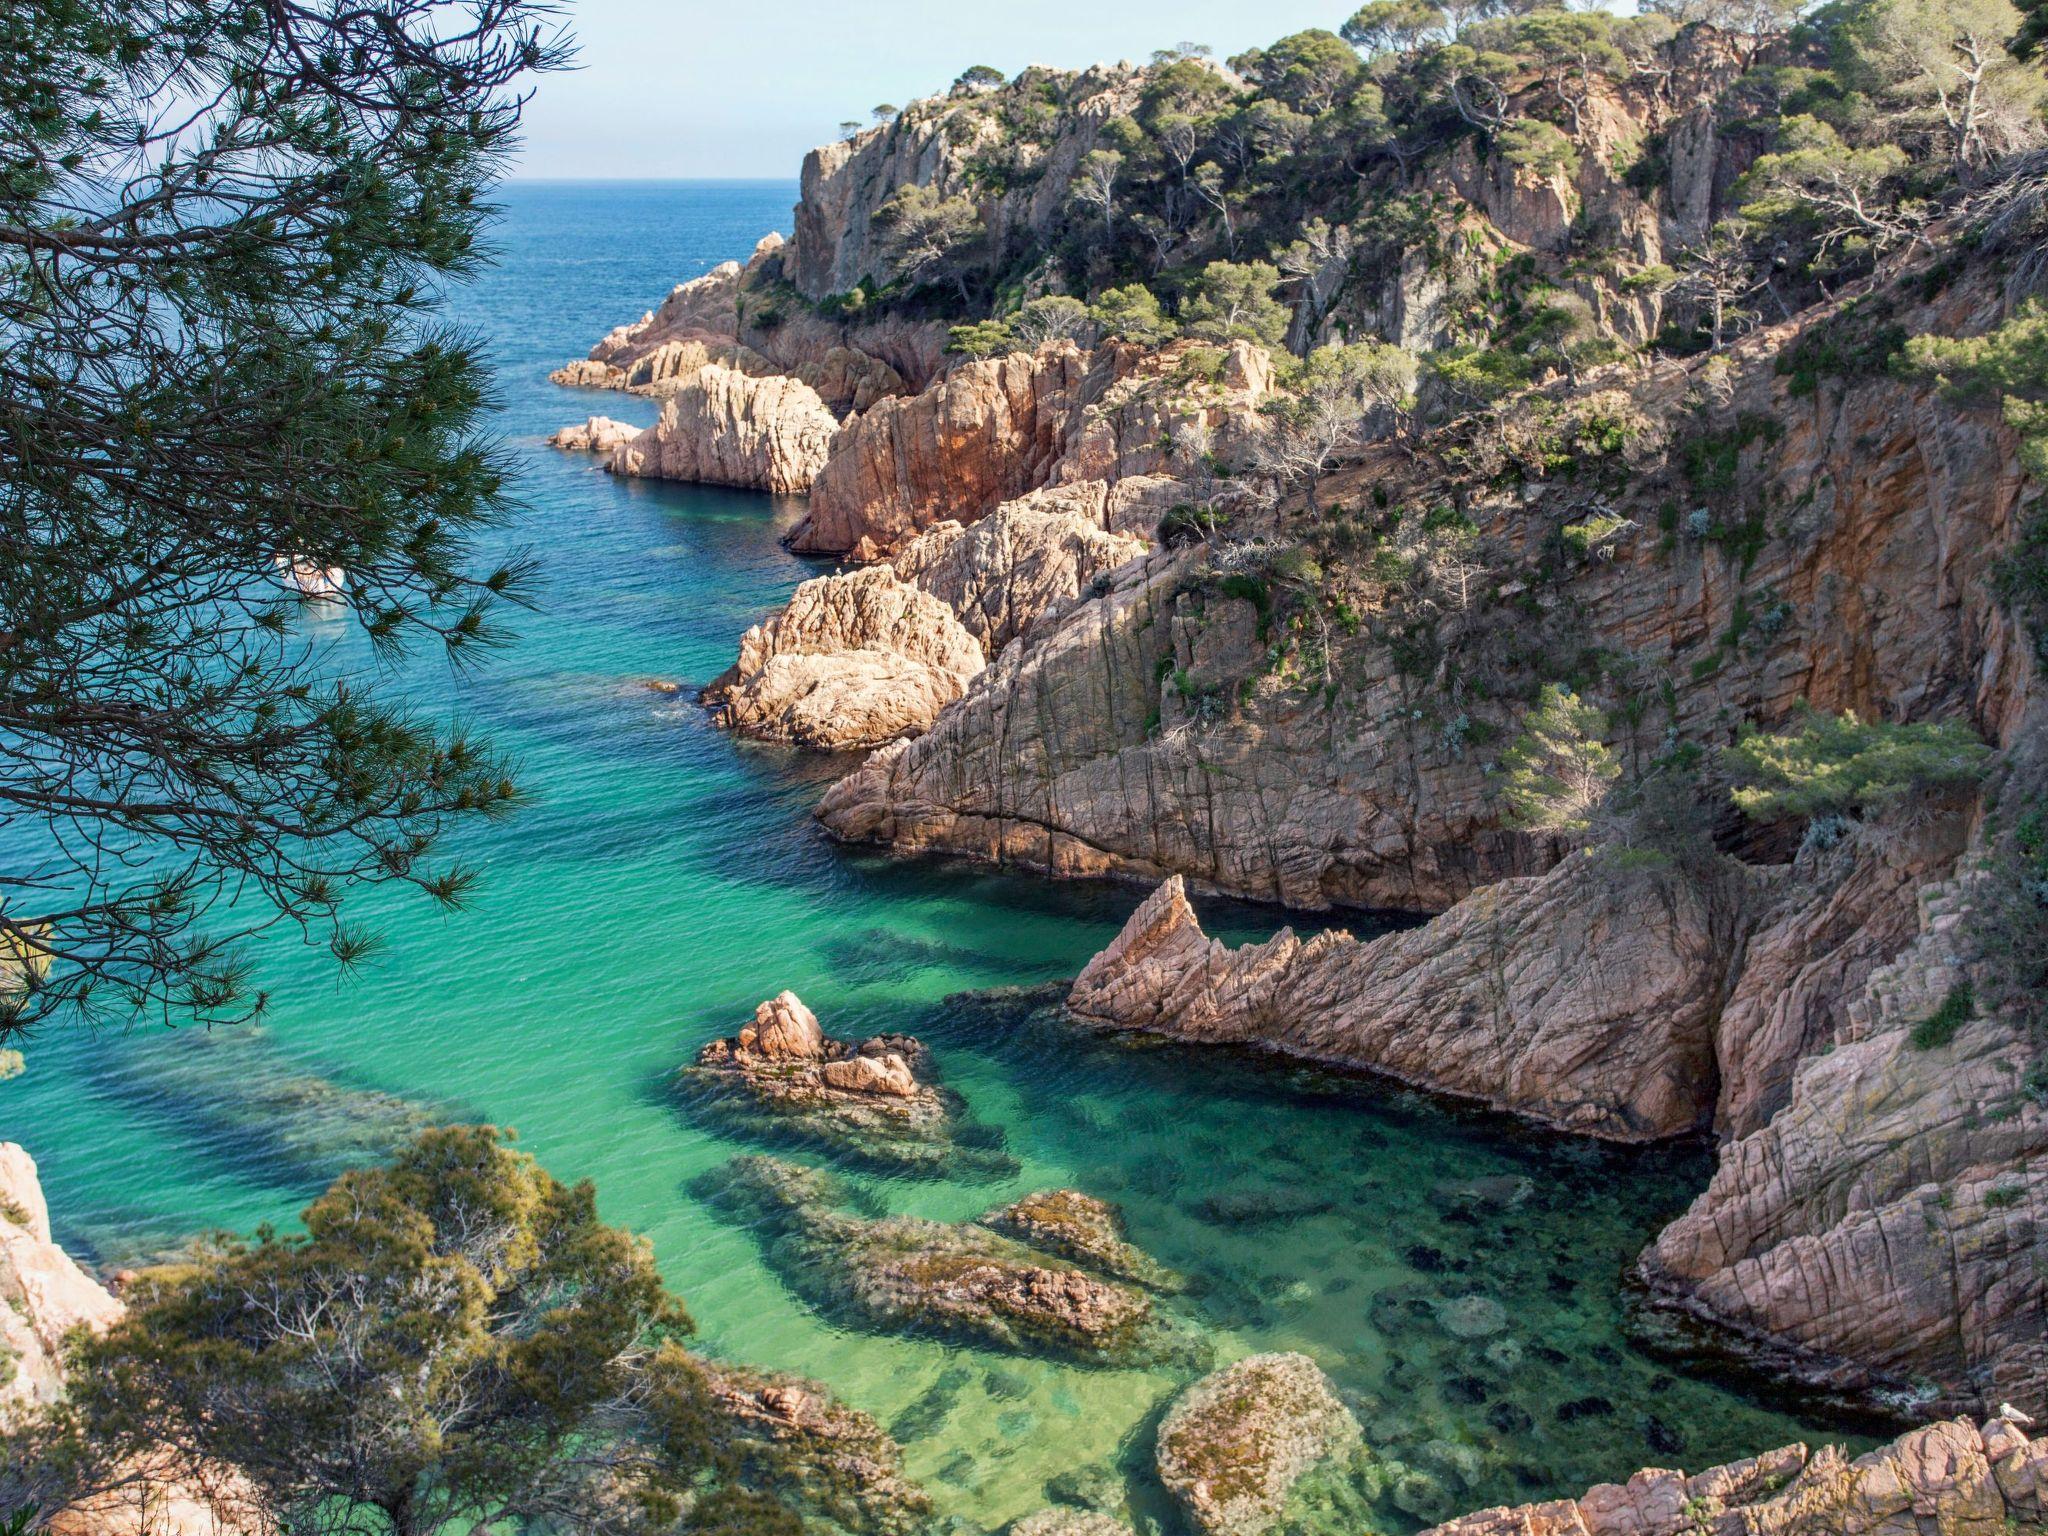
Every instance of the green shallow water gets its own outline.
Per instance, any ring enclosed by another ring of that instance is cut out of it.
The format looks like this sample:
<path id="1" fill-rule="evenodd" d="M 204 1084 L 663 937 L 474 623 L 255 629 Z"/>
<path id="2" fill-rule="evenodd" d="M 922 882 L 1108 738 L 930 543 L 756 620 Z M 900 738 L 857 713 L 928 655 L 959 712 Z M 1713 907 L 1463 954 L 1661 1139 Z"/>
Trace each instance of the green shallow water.
<path id="1" fill-rule="evenodd" d="M 1570 1492 L 1652 1461 L 1697 1467 L 1815 1432 L 1789 1414 L 1651 1358 L 1629 1341 L 1620 1282 L 1640 1245 L 1705 1181 L 1698 1148 L 1631 1153 L 1549 1138 L 1406 1093 L 1253 1057 L 1108 1041 L 1076 1032 L 1029 998 L 955 995 L 1057 984 L 1112 936 L 1141 893 L 851 854 L 823 843 L 808 817 L 830 769 L 712 732 L 693 703 L 648 691 L 647 678 L 700 684 L 727 665 L 739 633 L 813 570 L 777 545 L 795 510 L 756 496 L 618 482 L 540 444 L 547 430 L 592 411 L 647 421 L 647 402 L 552 389 L 544 373 L 667 289 L 787 222 L 792 185 L 515 187 L 498 269 L 461 298 L 462 313 L 487 331 L 502 370 L 506 428 L 525 453 L 531 511 L 519 533 L 546 561 L 546 598 L 516 647 L 461 684 L 423 662 L 402 679 L 427 705 L 461 710 L 520 757 L 538 804 L 471 847 L 489 878 L 472 911 L 448 918 L 403 901 L 369 901 L 390 942 L 377 964 L 352 981 L 283 943 L 265 953 L 274 1016 L 264 1032 L 136 1032 L 33 1042 L 29 1075 L 0 1089 L 0 1131 L 39 1157 L 61 1239 L 105 1263 L 145 1256 L 202 1228 L 286 1220 L 334 1171 L 438 1115 L 507 1123 L 557 1175 L 596 1180 L 606 1216 L 646 1234 L 714 1353 L 813 1376 L 892 1426 L 945 1513 L 990 1528 L 1042 1505 L 1048 1478 L 1085 1467 L 1142 1468 L 1152 1423 L 1185 1377 L 1164 1371 L 1094 1371 L 845 1330 L 804 1307 L 764 1265 L 754 1235 L 723 1223 L 688 1194 L 690 1181 L 745 1148 L 693 1125 L 664 1091 L 667 1075 L 709 1037 L 733 1032 L 763 995 L 794 987 L 838 1035 L 907 1028 L 926 1038 L 980 1120 L 998 1125 L 1021 1171 L 995 1183 L 865 1181 L 893 1210 L 960 1219 L 1034 1188 L 1068 1184 L 1122 1203 L 1135 1240 L 1197 1283 L 1175 1306 L 1227 1357 L 1280 1347 L 1314 1354 L 1356 1404 L 1371 1443 L 1435 1480 L 1372 1506 L 1376 1524 L 1412 1529 L 1420 1515 Z M 1236 941 L 1270 934 L 1278 914 L 1210 902 L 1211 928 Z M 335 665 L 365 665 L 353 638 L 334 626 Z M 1164 1515 L 1140 1473 L 1130 1481 L 1139 1514 Z M 1357 1507 L 1319 1522 L 1356 1528 Z"/>

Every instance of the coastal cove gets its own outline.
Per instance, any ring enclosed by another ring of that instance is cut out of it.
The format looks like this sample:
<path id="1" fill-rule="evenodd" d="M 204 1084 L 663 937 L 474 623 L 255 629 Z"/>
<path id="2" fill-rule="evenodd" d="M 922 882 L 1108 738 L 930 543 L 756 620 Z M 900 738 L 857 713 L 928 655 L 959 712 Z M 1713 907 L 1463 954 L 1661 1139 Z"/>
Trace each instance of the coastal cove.
<path id="1" fill-rule="evenodd" d="M 650 422 L 649 401 L 551 387 L 545 374 L 617 322 L 789 222 L 793 183 L 514 185 L 505 191 L 499 265 L 454 298 L 455 318 L 487 335 L 529 508 L 514 535 L 543 565 L 541 611 L 521 619 L 519 644 L 457 680 L 437 660 L 406 675 L 422 711 L 463 713 L 520 760 L 537 803 L 469 846 L 487 881 L 472 909 L 449 917 L 379 892 L 364 903 L 388 945 L 358 977 L 337 981 L 325 953 L 266 945 L 273 1018 L 261 1032 L 135 1030 L 86 1042 L 49 1032 L 5 1094 L 0 1133 L 32 1148 L 65 1246 L 103 1266 L 143 1259 L 206 1228 L 282 1223 L 330 1177 L 433 1117 L 505 1123 L 560 1178 L 595 1180 L 605 1217 L 646 1235 L 714 1355 L 812 1376 L 892 1429 L 941 1513 L 988 1530 L 1043 1506 L 1056 1475 L 1097 1468 L 1118 1479 L 1148 1463 L 1153 1421 L 1194 1371 L 1089 1369 L 842 1328 L 813 1310 L 765 1263 L 758 1235 L 721 1218 L 690 1192 L 694 1180 L 755 1146 L 692 1120 L 667 1083 L 705 1041 L 734 1032 L 762 998 L 793 988 L 836 1036 L 914 1032 L 1020 1167 L 998 1178 L 858 1181 L 892 1211 L 960 1221 L 1033 1190 L 1069 1185 L 1121 1205 L 1136 1243 L 1195 1283 L 1170 1305 L 1225 1358 L 1270 1349 L 1310 1353 L 1352 1401 L 1368 1442 L 1413 1471 L 1408 1487 L 1314 1490 L 1327 1523 L 1411 1529 L 1468 1509 L 1566 1494 L 1646 1465 L 1703 1466 L 1826 1432 L 1643 1352 L 1628 1335 L 1622 1278 L 1644 1245 L 1707 1181 L 1701 1147 L 1629 1150 L 1553 1137 L 1396 1090 L 1245 1055 L 1103 1040 L 1058 1019 L 1053 993 L 1109 942 L 1145 893 L 849 852 L 823 840 L 809 814 L 839 766 L 719 734 L 693 696 L 731 662 L 739 634 L 823 567 L 780 547 L 801 506 L 760 495 L 608 477 L 542 438 L 587 411 Z M 1233 943 L 1269 937 L 1281 913 L 1204 901 L 1207 930 Z M 365 665 L 355 637 L 312 612 L 308 635 L 331 629 L 337 667 Z M 1141 1474 L 1129 1480 L 1137 1513 L 1164 1518 L 1164 1501 Z"/>

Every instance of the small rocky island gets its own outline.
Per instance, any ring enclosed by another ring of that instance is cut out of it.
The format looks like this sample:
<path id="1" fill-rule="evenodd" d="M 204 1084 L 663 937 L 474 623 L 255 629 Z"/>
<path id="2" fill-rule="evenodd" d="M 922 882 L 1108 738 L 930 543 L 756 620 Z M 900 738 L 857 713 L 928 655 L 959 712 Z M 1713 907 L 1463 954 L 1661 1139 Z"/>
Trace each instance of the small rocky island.
<path id="1" fill-rule="evenodd" d="M 736 1037 L 709 1042 L 677 1077 L 677 1088 L 697 1111 L 736 1134 L 807 1145 L 853 1163 L 888 1172 L 912 1174 L 1006 1173 L 1016 1166 L 1001 1150 L 974 1141 L 987 1135 L 968 1123 L 960 1096 L 935 1084 L 930 1051 L 911 1036 L 890 1034 L 855 1043 L 826 1037 L 814 1013 L 791 991 L 760 1003 L 753 1019 Z"/>

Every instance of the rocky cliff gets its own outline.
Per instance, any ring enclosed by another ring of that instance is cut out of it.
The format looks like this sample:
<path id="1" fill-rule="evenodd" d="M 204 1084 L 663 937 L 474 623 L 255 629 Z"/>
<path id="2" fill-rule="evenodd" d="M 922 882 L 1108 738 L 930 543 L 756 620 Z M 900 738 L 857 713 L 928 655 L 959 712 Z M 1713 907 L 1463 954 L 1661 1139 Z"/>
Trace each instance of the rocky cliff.
<path id="1" fill-rule="evenodd" d="M 2048 1448 L 2031 1441 L 2017 1425 L 1994 1418 L 1980 1426 L 1960 1418 L 1911 1432 L 1885 1447 L 1853 1460 L 1836 1447 L 1793 1446 L 1691 1475 L 1667 1469 L 1645 1469 L 1622 1484 L 1602 1485 L 1575 1499 L 1483 1511 L 1434 1527 L 1423 1536 L 1822 1536 L 1921 1536 L 1924 1532 L 1996 1534 L 2040 1530 L 2048 1520 Z"/>
<path id="2" fill-rule="evenodd" d="M 1659 366 L 1552 407 L 1566 454 L 1547 469 L 1485 443 L 1458 445 L 1455 459 L 1388 454 L 1323 494 L 1351 510 L 1345 527 L 1289 536 L 1298 549 L 1200 550 L 1157 563 L 1145 582 L 1102 597 L 993 666 L 926 737 L 878 757 L 832 790 L 820 813 L 835 836 L 1081 874 L 1185 875 L 1207 887 L 1304 908 L 1353 905 L 1439 910 L 1483 883 L 1544 868 L 1555 851 L 1505 829 L 1487 742 L 1512 733 L 1522 696 L 1548 671 L 1597 678 L 1640 700 L 1634 739 L 1722 744 L 1740 721 L 1776 726 L 1801 705 L 1903 719 L 1962 714 L 2005 736 L 2029 661 L 1988 575 L 2039 498 L 1995 413 L 1945 401 L 1932 386 L 1868 371 L 1801 384 L 1793 366 L 1865 322 L 1835 309 L 1756 334 L 1725 359 Z M 1978 280 L 1896 313 L 1907 329 L 1963 334 L 1996 321 L 1998 287 Z M 1607 460 L 1570 450 L 1571 412 L 1612 417 L 1622 442 Z M 1427 521 L 1446 505 L 1476 533 L 1447 557 Z M 1574 549 L 1569 532 L 1610 528 L 1599 549 Z"/>
<path id="3" fill-rule="evenodd" d="M 53 1242 L 47 1206 L 32 1157 L 17 1143 L 0 1143 L 0 1299 L 0 1361 L 12 1369 L 0 1370 L 0 1427 L 26 1406 L 49 1404 L 61 1397 L 64 1387 L 63 1349 L 73 1329 L 101 1330 L 123 1314 L 122 1304 Z"/>

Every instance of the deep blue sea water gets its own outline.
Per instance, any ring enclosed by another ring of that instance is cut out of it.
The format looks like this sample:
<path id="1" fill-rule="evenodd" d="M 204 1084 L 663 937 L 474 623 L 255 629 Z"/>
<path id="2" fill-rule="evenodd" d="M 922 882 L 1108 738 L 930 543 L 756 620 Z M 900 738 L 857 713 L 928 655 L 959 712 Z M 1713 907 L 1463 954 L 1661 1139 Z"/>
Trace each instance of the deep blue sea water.
<path id="1" fill-rule="evenodd" d="M 743 1147 L 694 1124 L 665 1092 L 666 1077 L 708 1038 L 733 1032 L 763 996 L 794 987 L 838 1035 L 910 1028 L 935 1044 L 944 1074 L 1004 1136 L 1022 1171 L 1001 1183 L 867 1181 L 892 1209 L 959 1219 L 1038 1187 L 1073 1185 L 1122 1203 L 1135 1240 L 1198 1282 L 1180 1306 L 1224 1356 L 1277 1347 L 1311 1352 L 1353 1400 L 1373 1446 L 1408 1470 L 1401 1488 L 1351 1489 L 1386 1529 L 1489 1503 L 1554 1495 L 1652 1463 L 1695 1467 L 1800 1437 L 1795 1418 L 1646 1356 L 1625 1330 L 1621 1278 L 1644 1241 L 1705 1179 L 1698 1148 L 1630 1153 L 1552 1138 L 1395 1091 L 1242 1056 L 1103 1042 L 1016 1006 L 945 1000 L 957 993 L 1060 982 L 1110 939 L 1141 893 L 848 853 L 822 841 L 809 815 L 829 771 L 814 760 L 720 736 L 687 697 L 650 693 L 647 679 L 699 684 L 729 664 L 738 635 L 814 570 L 777 544 L 796 509 L 763 496 L 615 480 L 543 445 L 545 433 L 593 412 L 651 421 L 648 401 L 553 388 L 545 374 L 688 279 L 790 224 L 793 183 L 513 185 L 498 266 L 455 300 L 456 317 L 487 336 L 529 507 L 513 536 L 542 561 L 542 601 L 516 645 L 463 678 L 423 660 L 391 679 L 429 709 L 462 714 L 518 757 L 535 805 L 470 844 L 487 881 L 472 909 L 453 916 L 383 895 L 364 903 L 390 944 L 356 979 L 282 941 L 264 947 L 274 1015 L 262 1030 L 46 1036 L 31 1045 L 29 1074 L 0 1088 L 0 1130 L 39 1158 L 61 1239 L 108 1264 L 159 1251 L 201 1228 L 285 1220 L 342 1165 L 375 1155 L 426 1117 L 463 1115 L 507 1124 L 560 1177 L 595 1179 L 606 1216 L 646 1234 L 713 1352 L 814 1376 L 894 1427 L 944 1512 L 988 1529 L 1043 1505 L 1048 1477 L 1097 1462 L 1125 1477 L 1142 1516 L 1161 1513 L 1143 1474 L 1152 1423 L 1184 1378 L 1168 1370 L 1093 1371 L 846 1330 L 808 1310 L 763 1264 L 754 1235 L 721 1223 L 686 1186 Z M 1269 934 L 1282 915 L 1215 903 L 1205 915 L 1233 940 Z M 336 665 L 364 664 L 339 620 L 334 625 Z"/>

